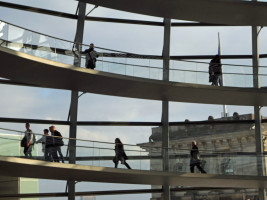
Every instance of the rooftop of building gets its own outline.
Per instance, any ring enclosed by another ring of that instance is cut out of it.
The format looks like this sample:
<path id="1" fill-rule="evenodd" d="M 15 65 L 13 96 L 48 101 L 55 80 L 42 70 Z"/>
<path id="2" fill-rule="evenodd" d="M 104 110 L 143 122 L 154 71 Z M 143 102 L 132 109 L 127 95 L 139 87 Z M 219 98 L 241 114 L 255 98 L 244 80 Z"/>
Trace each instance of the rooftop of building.
<path id="1" fill-rule="evenodd" d="M 253 132 L 254 134 L 254 123 L 250 122 L 247 123 L 243 123 L 215 124 L 206 124 L 200 125 L 190 124 L 175 126 L 170 126 L 169 128 L 170 140 L 175 140 L 184 138 L 188 138 L 211 135 L 217 135 L 242 132 Z M 217 118 L 212 117 L 214 116 L 208 116 L 208 121 L 225 121 L 230 120 L 228 121 L 239 120 L 254 120 L 254 115 L 252 114 L 247 114 L 239 115 L 236 111 L 232 116 Z M 151 142 L 159 142 L 161 141 L 162 129 L 161 127 L 155 127 L 153 128 L 152 129 L 152 133 L 148 140 Z M 263 131 L 267 131 L 267 127 L 262 126 L 263 130 Z M 190 120 L 186 119 L 185 122 L 190 122 Z M 266 117 L 262 116 L 262 119 L 266 119 Z"/>

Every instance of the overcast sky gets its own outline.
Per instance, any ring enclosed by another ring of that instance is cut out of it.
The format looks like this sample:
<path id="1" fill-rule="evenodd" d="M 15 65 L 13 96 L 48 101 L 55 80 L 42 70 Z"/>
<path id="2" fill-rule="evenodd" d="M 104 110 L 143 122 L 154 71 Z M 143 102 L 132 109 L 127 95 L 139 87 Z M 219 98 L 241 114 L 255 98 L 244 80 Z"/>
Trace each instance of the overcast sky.
<path id="1" fill-rule="evenodd" d="M 171 32 L 171 55 L 216 55 L 218 46 L 217 35 L 220 31 L 222 54 L 251 54 L 251 27 L 205 27 L 201 28 L 191 27 L 183 28 L 174 27 Z M 70 102 L 70 91 L 4 85 L 0 85 L 1 96 L 0 103 L 1 117 L 66 120 Z M 161 55 L 163 44 L 163 28 L 150 26 L 118 24 L 98 22 L 85 22 L 84 43 L 93 43 L 98 46 L 141 54 Z M 159 122 L 161 118 L 161 101 L 156 101 L 126 98 L 92 94 L 85 94 L 79 100 L 78 120 L 93 121 L 154 121 Z M 0 19 L 38 32 L 73 41 L 75 33 L 76 21 L 5 8 L 0 8 Z M 105 141 L 112 141 L 117 137 L 121 138 L 124 143 L 136 144 L 146 142 L 151 134 L 151 127 L 78 127 L 78 138 Z M 211 105 L 170 102 L 170 121 L 199 120 L 206 120 L 210 114 L 220 118 L 222 110 L 222 105 Z M 77 2 L 70 0 L 48 0 L 44 1 L 38 0 L 8 0 L 11 2 L 75 14 Z M 92 12 L 90 16 L 99 16 L 104 17 L 162 21 L 162 19 L 158 18 L 117 11 L 100 7 Z M 77 186 L 79 191 L 132 188 L 126 185 L 106 184 L 78 183 Z M 40 192 L 62 192 L 65 188 L 65 182 L 55 181 L 40 181 Z M 243 114 L 253 113 L 253 107 L 237 106 L 228 106 L 228 112 L 232 115 L 234 111 Z M 260 53 L 267 53 L 267 29 L 263 29 L 259 35 L 260 43 Z M 0 123 L 0 127 L 24 130 L 24 124 Z M 243 64 L 251 65 L 251 60 L 222 60 L 223 63 Z M 68 127 L 58 125 L 58 129 L 64 136 L 68 136 Z M 45 125 L 32 125 L 33 131 L 41 133 Z M 148 199 L 151 195 L 138 195 L 138 200 Z M 119 197 L 113 196 L 111 197 L 98 197 L 97 199 L 115 199 Z M 129 195 L 126 199 L 137 199 L 136 195 Z M 262 59 L 260 65 L 267 65 L 266 60 Z M 267 109 L 263 108 L 262 113 L 267 117 Z M 94 6 L 88 5 L 87 10 L 91 10 Z M 267 87 L 267 82 L 263 82 Z M 135 186 L 141 188 L 145 186 Z M 126 198 L 122 195 L 121 199 Z"/>

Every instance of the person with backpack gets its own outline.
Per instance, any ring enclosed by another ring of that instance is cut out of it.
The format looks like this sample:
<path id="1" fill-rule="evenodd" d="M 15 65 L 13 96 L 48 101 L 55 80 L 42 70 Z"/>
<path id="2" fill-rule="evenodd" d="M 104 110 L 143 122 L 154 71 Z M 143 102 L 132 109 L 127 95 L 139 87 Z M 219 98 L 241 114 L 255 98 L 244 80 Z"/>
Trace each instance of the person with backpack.
<path id="1" fill-rule="evenodd" d="M 119 138 L 116 138 L 115 141 L 115 154 L 116 154 L 113 160 L 114 164 L 115 164 L 115 168 L 119 167 L 118 166 L 118 162 L 121 161 L 121 164 L 124 164 L 128 169 L 132 169 L 131 168 L 126 161 L 128 158 L 124 150 L 123 144 L 122 143 Z"/>
<path id="2" fill-rule="evenodd" d="M 25 134 L 23 140 L 25 141 L 23 142 L 24 148 L 24 153 L 26 158 L 32 158 L 32 151 L 34 144 L 36 140 L 35 134 L 34 134 L 30 128 L 30 124 L 28 123 L 27 122 L 25 126 L 26 128 Z"/>
<path id="3" fill-rule="evenodd" d="M 195 166 L 198 168 L 201 173 L 206 173 L 204 169 L 200 166 L 201 164 L 200 160 L 200 156 L 196 141 L 193 141 L 192 144 L 192 148 L 190 154 L 191 154 L 190 165 L 190 169 L 191 173 L 194 173 L 194 170 Z"/>
<path id="4" fill-rule="evenodd" d="M 54 150 L 53 155 L 55 151 L 57 155 L 58 152 L 60 158 L 63 164 L 64 162 L 64 158 L 61 150 L 61 146 L 65 145 L 64 144 L 61 133 L 56 130 L 55 126 L 50 126 L 49 129 L 51 133 L 52 139 L 53 137 Z"/>
<path id="5" fill-rule="evenodd" d="M 92 42 L 89 47 L 89 49 L 85 49 L 87 50 L 81 52 L 81 54 L 85 54 L 86 56 L 86 62 L 85 67 L 90 69 L 94 69 L 96 67 L 96 63 L 97 59 L 95 59 L 99 57 L 99 55 L 94 49 L 94 45 Z"/>

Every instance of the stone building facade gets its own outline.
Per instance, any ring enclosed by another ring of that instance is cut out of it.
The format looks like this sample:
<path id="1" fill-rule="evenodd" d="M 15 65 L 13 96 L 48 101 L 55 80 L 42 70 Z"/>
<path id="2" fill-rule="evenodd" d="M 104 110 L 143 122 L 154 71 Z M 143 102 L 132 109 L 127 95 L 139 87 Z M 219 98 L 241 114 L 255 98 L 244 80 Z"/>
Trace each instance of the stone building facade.
<path id="1" fill-rule="evenodd" d="M 233 123 L 227 124 L 205 125 L 194 125 L 172 126 L 169 127 L 170 140 L 170 150 L 169 148 L 170 157 L 169 170 L 173 172 L 190 172 L 190 168 L 189 164 L 190 160 L 190 151 L 192 141 L 197 141 L 201 156 L 202 167 L 210 174 L 248 175 L 257 175 L 257 156 L 252 152 L 255 152 L 255 125 L 252 123 L 241 124 Z M 224 190 L 216 191 L 212 190 L 208 191 L 180 192 L 172 193 L 172 200 L 235 200 L 254 200 L 258 199 L 257 190 L 253 189 L 239 190 Z M 149 143 L 140 144 L 140 146 L 148 151 L 151 156 L 159 156 L 161 153 L 161 134 L 162 130 L 161 127 L 152 128 L 152 134 L 149 139 Z M 227 120 L 253 120 L 254 118 L 253 114 L 239 115 L 235 112 L 232 117 L 214 119 L 210 116 L 208 120 L 212 121 Z M 151 159 L 150 164 L 151 170 L 162 170 L 162 163 L 161 159 Z M 262 125 L 262 131 L 265 150 L 267 146 L 267 140 L 265 140 L 267 133 L 267 126 Z M 159 194 L 153 194 L 151 200 L 161 199 Z M 195 173 L 199 173 L 197 169 Z"/>

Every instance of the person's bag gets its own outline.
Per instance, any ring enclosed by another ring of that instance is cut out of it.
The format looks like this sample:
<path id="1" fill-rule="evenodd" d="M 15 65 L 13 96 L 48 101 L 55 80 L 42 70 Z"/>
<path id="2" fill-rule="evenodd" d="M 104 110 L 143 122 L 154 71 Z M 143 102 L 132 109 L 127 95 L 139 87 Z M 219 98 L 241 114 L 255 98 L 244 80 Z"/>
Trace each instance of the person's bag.
<path id="1" fill-rule="evenodd" d="M 36 136 L 33 132 L 32 135 L 33 133 L 33 139 L 32 144 L 35 144 L 36 142 Z"/>
<path id="2" fill-rule="evenodd" d="M 95 68 L 95 65 L 96 59 L 93 59 L 91 56 L 90 52 L 88 53 L 90 58 L 88 61 L 88 66 L 87 64 L 88 68 L 93 69 Z"/>
<path id="3" fill-rule="evenodd" d="M 209 78 L 209 82 L 214 82 L 216 79 L 215 75 L 213 74 L 215 73 L 211 74 Z"/>
<path id="4" fill-rule="evenodd" d="M 194 150 L 192 157 L 193 160 L 199 161 L 200 159 L 200 155 L 198 151 L 199 150 Z"/>
<path id="5" fill-rule="evenodd" d="M 93 60 L 91 59 L 89 60 L 88 61 L 88 66 L 87 64 L 88 68 L 93 69 L 95 68 L 95 64 Z"/>
<path id="6" fill-rule="evenodd" d="M 125 160 L 128 160 L 128 157 L 124 151 L 123 152 L 123 156 Z"/>
<path id="7" fill-rule="evenodd" d="M 64 146 L 64 142 L 62 138 L 61 138 L 59 142 L 59 144 L 60 146 Z"/>
<path id="8" fill-rule="evenodd" d="M 21 147 L 26 147 L 27 139 L 26 141 L 26 136 L 24 136 L 21 141 L 21 145 L 20 143 Z"/>

